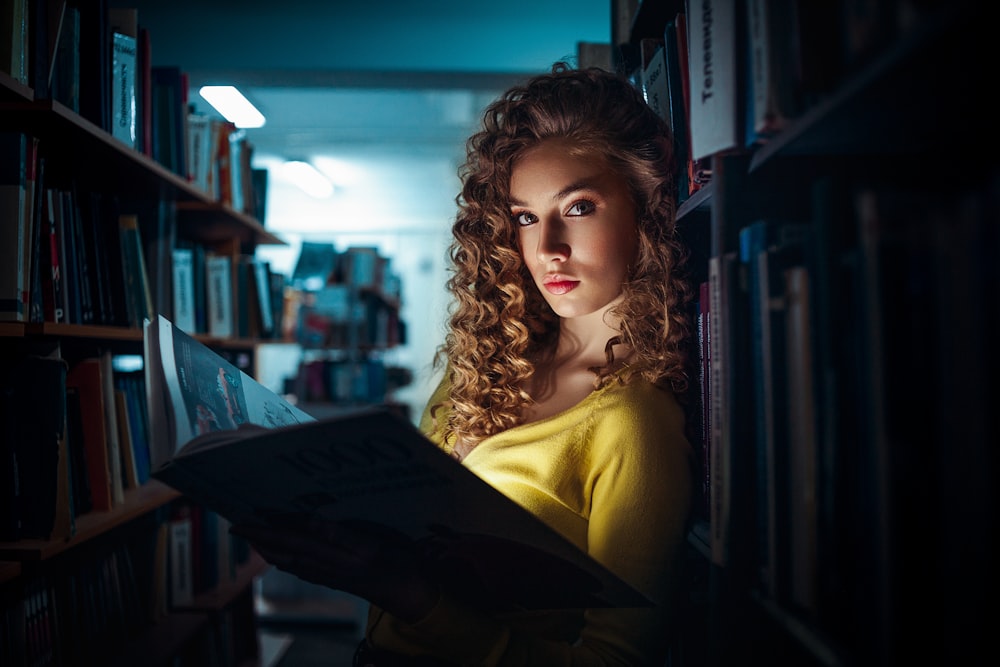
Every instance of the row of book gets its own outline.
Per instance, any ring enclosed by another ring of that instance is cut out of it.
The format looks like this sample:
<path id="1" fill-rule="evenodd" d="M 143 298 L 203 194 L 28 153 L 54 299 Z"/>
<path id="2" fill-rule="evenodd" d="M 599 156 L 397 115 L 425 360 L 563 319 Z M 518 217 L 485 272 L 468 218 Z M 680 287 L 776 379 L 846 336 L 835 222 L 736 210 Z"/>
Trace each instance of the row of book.
<path id="1" fill-rule="evenodd" d="M 392 392 L 412 382 L 412 373 L 407 369 L 394 366 L 386 366 L 380 359 L 368 358 L 356 359 L 347 358 L 343 359 L 309 359 L 302 362 L 295 377 L 288 380 L 285 392 L 294 395 L 300 403 L 333 403 L 341 405 L 361 405 L 382 404 L 387 401 Z"/>
<path id="2" fill-rule="evenodd" d="M 401 281 L 399 275 L 393 270 L 391 258 L 383 256 L 377 248 L 368 246 L 350 246 L 339 252 L 332 242 L 303 241 L 290 280 L 291 286 L 302 291 L 315 292 L 330 285 L 347 285 L 356 290 L 364 290 L 376 293 L 386 300 L 398 302 L 401 296 Z"/>
<path id="3" fill-rule="evenodd" d="M 678 170 L 678 198 L 681 202 L 711 179 L 710 156 L 724 152 L 753 150 L 789 126 L 791 122 L 829 97 L 844 80 L 858 72 L 891 44 L 932 19 L 936 4 L 905 1 L 832 3 L 795 0 L 689 0 L 667 22 L 662 35 L 640 39 L 622 58 L 631 69 L 632 80 L 645 94 L 648 102 L 668 123 L 674 133 Z"/>
<path id="4" fill-rule="evenodd" d="M 365 350 L 386 349 L 406 343 L 406 322 L 400 318 L 398 303 L 386 300 L 378 294 L 359 290 L 348 285 L 330 285 L 313 292 L 292 291 L 289 296 L 289 312 L 295 315 L 289 320 L 295 326 L 289 338 L 308 349 Z"/>
<path id="5" fill-rule="evenodd" d="M 253 147 L 244 132 L 225 119 L 194 113 L 188 99 L 189 83 L 187 73 L 175 65 L 152 65 L 151 32 L 140 23 L 138 8 L 109 6 L 108 0 L 41 2 L 26 0 L 7 0 L 0 10 L 0 31 L 11 38 L 11 46 L 0 51 L 0 70 L 31 89 L 36 100 L 50 99 L 60 103 L 131 148 L 142 153 L 203 190 L 211 199 L 263 221 L 267 171 L 251 168 Z"/>
<path id="6" fill-rule="evenodd" d="M 171 252 L 172 290 L 172 304 L 173 322 L 188 334 L 204 334 L 218 338 L 231 338 L 275 339 L 283 336 L 285 309 L 285 275 L 271 270 L 270 263 L 253 255 L 216 252 L 204 244 L 182 240 L 177 243 Z"/>
<path id="7" fill-rule="evenodd" d="M 352 246 L 338 252 L 333 243 L 306 241 L 301 244 L 299 256 L 288 282 L 291 289 L 288 303 L 287 340 L 293 340 L 305 347 L 350 350 L 386 348 L 404 344 L 406 340 L 405 322 L 399 317 L 402 284 L 398 274 L 392 270 L 391 259 L 382 255 L 377 248 L 366 246 Z"/>
<path id="8" fill-rule="evenodd" d="M 0 474 L 4 481 L 0 502 L 0 540 L 39 539 L 65 539 L 74 535 L 76 518 L 92 511 L 107 511 L 124 504 L 126 491 L 144 485 L 150 478 L 149 434 L 143 371 L 117 366 L 109 351 L 69 363 L 62 357 L 58 344 L 38 343 L 36 349 L 3 365 L 0 381 L 5 398 L 2 410 L 4 439 L 0 447 Z"/>
<path id="9" fill-rule="evenodd" d="M 754 585 L 765 597 L 793 610 L 839 637 L 863 637 L 880 623 L 880 607 L 905 616 L 906 589 L 922 590 L 923 573 L 936 572 L 946 580 L 962 576 L 925 544 L 960 534 L 974 541 L 977 529 L 968 512 L 989 497 L 989 473 L 965 465 L 988 455 L 980 449 L 991 429 L 985 400 L 997 359 L 991 343 L 998 333 L 996 317 L 976 304 L 998 303 L 995 214 L 996 182 L 985 184 L 966 196 L 939 194 L 913 187 L 852 183 L 826 176 L 813 185 L 810 212 L 797 219 L 762 217 L 739 230 L 739 249 L 710 259 L 708 280 L 699 291 L 699 348 L 703 427 L 709 447 L 706 483 L 713 562 L 725 566 L 734 553 L 752 554 Z M 907 520 L 917 506 L 963 525 L 933 528 Z M 971 572 L 990 564 L 970 562 Z M 870 601 L 854 607 L 850 600 Z"/>
<path id="10" fill-rule="evenodd" d="M 270 270 L 270 265 L 225 244 L 220 248 L 177 238 L 177 207 L 171 202 L 126 202 L 107 194 L 48 184 L 46 159 L 39 140 L 24 132 L 0 132 L 0 258 L 0 321 L 107 325 L 137 328 L 156 312 L 172 317 L 185 331 L 223 337 L 249 337 L 270 338 L 282 335 L 284 276 Z"/>
<path id="11" fill-rule="evenodd" d="M 238 568 L 249 561 L 250 553 L 247 542 L 228 533 L 228 524 L 215 514 L 179 501 L 137 520 L 124 540 L 90 544 L 71 560 L 52 570 L 0 588 L 0 663 L 7 665 L 81 664 L 112 664 L 123 642 L 146 631 L 171 612 L 190 610 L 196 597 L 236 578 Z M 205 663 L 206 657 L 221 652 L 234 653 L 220 637 L 210 637 L 211 648 L 195 645 L 202 664 L 237 664 L 233 659 L 219 663 Z M 212 631 L 232 635 L 232 629 L 209 626 Z"/>

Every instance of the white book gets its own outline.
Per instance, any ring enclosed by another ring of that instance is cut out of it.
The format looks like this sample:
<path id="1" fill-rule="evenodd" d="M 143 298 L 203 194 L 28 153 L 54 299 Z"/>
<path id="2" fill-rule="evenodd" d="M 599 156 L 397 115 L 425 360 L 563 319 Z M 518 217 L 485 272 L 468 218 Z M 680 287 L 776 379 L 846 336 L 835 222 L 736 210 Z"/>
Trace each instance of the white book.
<path id="1" fill-rule="evenodd" d="M 738 35 L 737 0 L 690 0 L 688 13 L 689 75 L 691 89 L 689 119 L 693 160 L 698 160 L 720 152 L 742 147 L 742 130 L 744 123 L 739 112 L 742 86 L 740 80 L 740 59 Z"/>
<path id="2" fill-rule="evenodd" d="M 195 319 L 194 292 L 194 271 L 193 248 L 174 248 L 173 253 L 173 315 L 176 326 L 188 333 L 195 333 L 196 328 Z"/>
<path id="3" fill-rule="evenodd" d="M 187 157 L 188 162 L 187 169 L 189 178 L 192 184 L 211 196 L 213 181 L 211 174 L 213 167 L 213 157 L 215 153 L 213 145 L 213 135 L 210 118 L 206 115 L 201 113 L 189 113 L 187 117 L 187 131 L 186 136 L 188 144 Z"/>
<path id="4" fill-rule="evenodd" d="M 194 587 L 192 565 L 192 523 L 190 517 L 184 516 L 170 519 L 168 536 L 169 546 L 169 593 L 170 605 L 174 607 L 191 605 L 194 595 Z"/>
<path id="5" fill-rule="evenodd" d="M 667 81 L 667 70 L 664 45 L 659 45 L 655 50 L 648 63 L 642 71 L 642 78 L 643 94 L 648 105 L 664 120 L 671 126 L 671 117 L 669 107 L 669 93 Z"/>
<path id="6" fill-rule="evenodd" d="M 136 93 L 137 44 L 136 37 L 116 31 L 112 33 L 112 135 L 132 148 L 138 148 Z"/>
<path id="7" fill-rule="evenodd" d="M 231 260 L 228 255 L 208 254 L 206 258 L 206 297 L 208 333 L 216 337 L 230 337 L 234 335 L 234 314 Z"/>

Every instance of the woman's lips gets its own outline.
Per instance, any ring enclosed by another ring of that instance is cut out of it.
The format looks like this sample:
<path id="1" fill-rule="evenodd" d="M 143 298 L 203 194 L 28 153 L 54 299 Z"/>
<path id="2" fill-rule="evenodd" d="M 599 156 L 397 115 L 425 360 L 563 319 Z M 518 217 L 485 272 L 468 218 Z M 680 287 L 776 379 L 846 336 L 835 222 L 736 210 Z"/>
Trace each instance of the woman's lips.
<path id="1" fill-rule="evenodd" d="M 568 293 L 578 285 L 580 281 L 560 279 L 546 281 L 544 284 L 545 289 L 552 294 L 556 295 L 560 295 Z"/>

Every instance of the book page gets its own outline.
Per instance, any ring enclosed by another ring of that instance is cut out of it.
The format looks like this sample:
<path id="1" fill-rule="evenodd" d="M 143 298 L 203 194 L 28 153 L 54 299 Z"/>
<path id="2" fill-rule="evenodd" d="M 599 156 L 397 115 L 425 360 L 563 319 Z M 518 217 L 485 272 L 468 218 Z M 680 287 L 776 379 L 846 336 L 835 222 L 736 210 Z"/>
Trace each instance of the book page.
<path id="1" fill-rule="evenodd" d="M 221 431 L 234 431 L 245 424 L 269 428 L 310 421 L 314 418 L 258 383 L 251 377 L 175 326 L 160 315 L 152 326 L 156 328 L 155 336 L 147 329 L 149 348 L 147 359 L 148 376 L 161 384 L 150 396 L 161 396 L 166 408 L 161 408 L 167 428 L 159 431 L 154 423 L 153 439 L 167 437 L 170 445 L 154 447 L 158 454 L 168 450 L 170 456 L 176 455 L 187 443 L 201 435 Z M 154 461 L 155 468 L 161 466 L 165 460 Z"/>

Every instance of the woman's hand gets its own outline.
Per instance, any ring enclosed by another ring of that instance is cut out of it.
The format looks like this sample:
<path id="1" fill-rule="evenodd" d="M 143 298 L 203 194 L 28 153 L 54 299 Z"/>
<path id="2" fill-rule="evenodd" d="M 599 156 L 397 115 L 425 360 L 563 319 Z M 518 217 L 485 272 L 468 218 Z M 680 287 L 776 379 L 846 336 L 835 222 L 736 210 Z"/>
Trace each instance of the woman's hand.
<path id="1" fill-rule="evenodd" d="M 279 569 L 295 575 L 304 580 L 347 592 L 365 599 L 404 621 L 412 623 L 424 618 L 437 602 L 440 592 L 424 571 L 419 553 L 409 538 L 380 525 L 357 522 L 333 522 L 311 519 L 300 525 L 291 521 L 269 526 L 240 524 L 232 526 L 231 532 L 248 540 L 261 556 Z"/>

